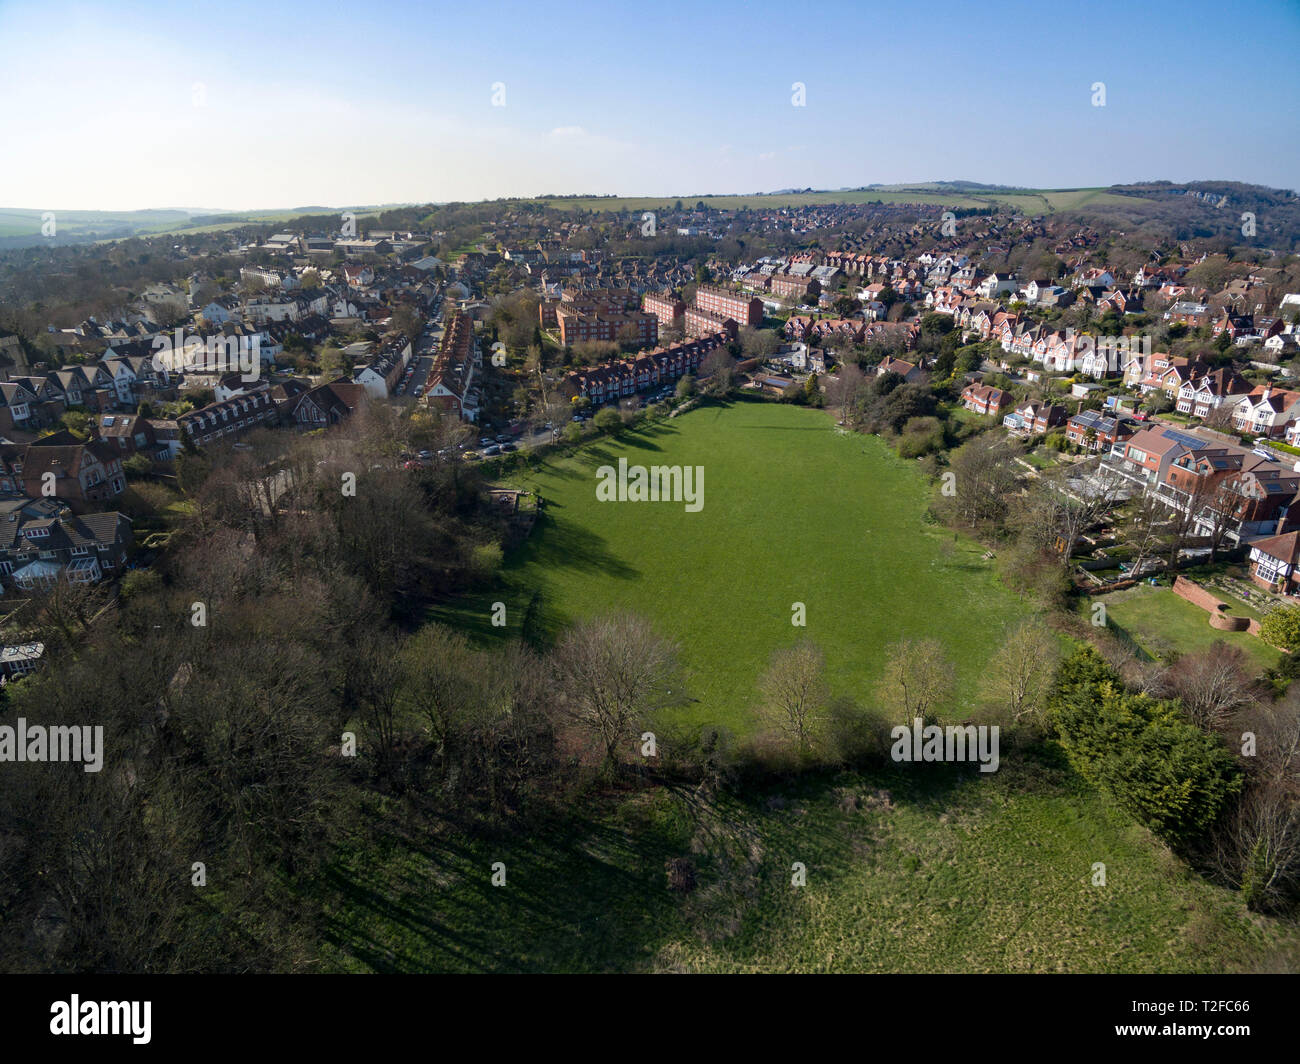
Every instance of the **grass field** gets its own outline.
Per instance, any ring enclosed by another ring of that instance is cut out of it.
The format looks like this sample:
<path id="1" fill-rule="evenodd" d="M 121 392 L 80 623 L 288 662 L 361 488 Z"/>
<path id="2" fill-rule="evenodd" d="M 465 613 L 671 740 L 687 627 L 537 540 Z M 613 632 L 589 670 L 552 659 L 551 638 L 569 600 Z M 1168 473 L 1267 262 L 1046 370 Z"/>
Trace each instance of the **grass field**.
<path id="1" fill-rule="evenodd" d="M 545 821 L 485 835 L 373 791 L 355 792 L 346 823 L 356 825 L 323 874 L 303 887 L 326 921 L 323 968 L 359 972 L 1215 972 L 1247 969 L 1297 955 L 1295 927 L 1250 915 L 1234 894 L 1209 884 L 1068 770 L 1051 750 L 1004 743 L 998 772 L 983 775 L 968 765 L 892 765 L 864 773 L 812 774 L 761 789 L 703 797 L 694 786 L 660 785 L 587 795 Z M 1006 624 L 1023 614 L 975 548 L 923 520 L 928 488 L 913 464 L 898 459 L 877 439 L 841 434 L 823 413 L 769 403 L 704 408 L 553 460 L 521 480 L 547 500 L 547 517 L 505 566 L 503 589 L 437 614 L 488 639 L 515 634 L 527 598 L 541 591 L 547 628 L 622 605 L 646 614 L 684 646 L 698 719 L 750 730 L 755 678 L 774 647 L 794 640 L 789 603 L 806 603 L 809 634 L 824 646 L 837 690 L 869 702 L 886 644 L 903 633 L 944 639 L 967 696 Z M 624 456 L 633 464 L 703 465 L 705 508 L 687 514 L 679 503 L 598 503 L 593 469 Z M 1135 630 L 1147 608 L 1164 630 L 1185 603 L 1164 591 L 1107 600 Z M 696 872 L 696 889 L 682 896 L 668 890 L 665 863 L 687 857 Z M 487 618 L 492 600 L 507 601 L 510 628 L 492 630 Z M 796 861 L 806 867 L 806 885 L 791 883 Z M 504 886 L 490 881 L 497 861 L 506 868 Z M 1105 864 L 1105 885 L 1093 882 L 1098 863 Z"/>
<path id="2" fill-rule="evenodd" d="M 393 799 L 374 797 L 353 817 L 356 833 L 322 881 L 328 930 L 324 966 L 341 971 L 560 972 L 666 971 L 823 972 L 1217 972 L 1249 968 L 1273 950 L 1296 950 L 1294 927 L 1249 915 L 1234 895 L 1209 885 L 1062 768 L 1006 752 L 1000 771 L 988 777 L 943 766 L 810 778 L 740 800 L 703 801 L 690 792 L 659 789 L 586 802 L 569 817 L 492 840 L 470 839 L 448 826 L 413 825 Z M 697 870 L 697 890 L 681 899 L 666 887 L 665 860 L 688 856 Z M 506 884 L 491 886 L 492 864 L 505 864 Z M 806 866 L 806 886 L 791 883 L 793 863 Z M 1092 883 L 1097 862 L 1105 864 L 1106 885 Z"/>
<path id="3" fill-rule="evenodd" d="M 670 210 L 679 199 L 687 207 L 701 201 L 711 208 L 723 210 L 746 208 L 757 210 L 836 204 L 859 204 L 879 201 L 886 204 L 911 204 L 961 208 L 984 208 L 992 206 L 1012 206 L 1032 215 L 1072 209 L 1085 205 L 1121 204 L 1132 206 L 1132 199 L 1111 193 L 1102 188 L 1051 190 L 991 191 L 945 189 L 934 184 L 904 185 L 856 190 L 743 195 L 541 198 L 537 201 L 555 209 L 618 212 L 649 210 Z"/>
<path id="4" fill-rule="evenodd" d="M 1247 651 L 1261 669 L 1276 665 L 1280 656 L 1279 652 L 1256 637 L 1244 632 L 1227 632 L 1211 628 L 1206 611 L 1177 596 L 1169 588 L 1140 586 L 1105 596 L 1098 600 L 1106 604 L 1108 621 L 1127 634 L 1152 658 L 1165 658 L 1171 650 L 1183 654 L 1204 650 L 1218 639 Z"/>
<path id="5" fill-rule="evenodd" d="M 869 701 L 882 670 L 888 644 L 904 637 L 937 637 L 947 646 L 963 696 L 958 713 L 973 704 L 984 665 L 1024 610 L 1017 598 L 1000 586 L 980 547 L 922 519 L 931 490 L 914 463 L 897 458 L 880 439 L 839 432 L 823 412 L 759 402 L 741 402 L 726 407 L 710 406 L 585 446 L 576 455 L 546 460 L 541 470 L 510 482 L 538 492 L 547 504 L 530 540 L 505 561 L 501 588 L 435 611 L 432 618 L 490 639 L 517 635 L 533 593 L 540 594 L 544 628 L 553 633 L 578 618 L 624 608 L 641 614 L 681 645 L 690 673 L 690 719 L 729 727 L 738 734 L 750 731 L 756 681 L 775 649 L 807 636 L 823 647 L 834 693 Z M 703 466 L 704 509 L 689 514 L 681 503 L 599 502 L 595 493 L 597 466 L 616 465 L 621 456 L 631 465 Z M 491 603 L 506 603 L 506 628 L 490 627 Z M 806 607 L 806 628 L 791 625 L 795 602 Z"/>

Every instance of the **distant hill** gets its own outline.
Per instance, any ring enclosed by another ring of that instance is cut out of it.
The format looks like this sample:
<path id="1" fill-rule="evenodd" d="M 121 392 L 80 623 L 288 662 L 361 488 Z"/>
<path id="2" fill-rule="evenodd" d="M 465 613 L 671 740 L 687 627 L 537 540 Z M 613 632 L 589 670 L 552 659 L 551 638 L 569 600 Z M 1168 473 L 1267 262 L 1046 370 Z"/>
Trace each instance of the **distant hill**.
<path id="1" fill-rule="evenodd" d="M 1295 192 L 1229 181 L 1206 180 L 1180 183 L 1161 180 L 1105 187 L 1039 189 L 954 180 L 913 184 L 869 185 L 837 190 L 787 189 L 766 193 L 690 196 L 544 196 L 495 202 L 540 202 L 559 210 L 620 213 L 671 209 L 677 200 L 726 210 L 813 206 L 838 203 L 928 206 L 961 211 L 1008 207 L 1028 217 L 1058 215 L 1117 232 L 1139 232 L 1153 240 L 1219 239 L 1288 251 L 1300 250 L 1300 201 Z M 56 211 L 57 243 L 76 243 L 143 235 L 212 231 L 247 225 L 282 225 L 302 216 L 326 216 L 348 209 L 362 217 L 410 203 L 348 207 L 310 206 L 240 212 L 163 209 L 128 212 L 88 211 Z M 42 234 L 43 211 L 0 207 L 0 249 L 39 245 L 49 239 Z M 1247 239 L 1242 232 L 1244 215 L 1252 215 L 1257 236 Z"/>

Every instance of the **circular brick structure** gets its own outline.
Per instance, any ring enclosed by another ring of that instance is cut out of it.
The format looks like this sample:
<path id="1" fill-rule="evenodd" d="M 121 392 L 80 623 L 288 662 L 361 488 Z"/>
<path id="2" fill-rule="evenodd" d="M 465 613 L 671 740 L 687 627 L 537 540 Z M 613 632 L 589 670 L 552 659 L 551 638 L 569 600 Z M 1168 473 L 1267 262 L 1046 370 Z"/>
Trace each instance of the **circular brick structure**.
<path id="1" fill-rule="evenodd" d="M 1249 629 L 1249 618 L 1232 616 L 1225 612 L 1227 608 L 1226 604 L 1220 604 L 1216 610 L 1210 611 L 1209 618 L 1210 625 L 1218 630 L 1231 631 L 1244 631 Z"/>

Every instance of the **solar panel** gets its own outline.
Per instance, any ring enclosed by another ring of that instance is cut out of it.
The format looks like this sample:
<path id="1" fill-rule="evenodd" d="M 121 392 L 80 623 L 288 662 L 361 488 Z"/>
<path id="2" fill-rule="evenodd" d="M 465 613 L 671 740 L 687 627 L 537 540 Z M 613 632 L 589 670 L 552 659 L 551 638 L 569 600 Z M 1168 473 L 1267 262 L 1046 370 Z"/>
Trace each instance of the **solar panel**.
<path id="1" fill-rule="evenodd" d="M 1199 438 L 1172 428 L 1166 428 L 1161 435 L 1191 449 L 1202 449 L 1208 446 L 1207 442 Z"/>

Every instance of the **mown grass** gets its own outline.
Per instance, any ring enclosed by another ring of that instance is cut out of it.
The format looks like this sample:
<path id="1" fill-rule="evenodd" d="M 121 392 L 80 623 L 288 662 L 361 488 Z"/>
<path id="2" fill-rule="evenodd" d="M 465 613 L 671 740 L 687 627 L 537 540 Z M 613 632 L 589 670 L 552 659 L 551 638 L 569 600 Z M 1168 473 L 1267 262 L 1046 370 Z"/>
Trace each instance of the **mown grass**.
<path id="1" fill-rule="evenodd" d="M 1267 957 L 1298 955 L 1295 925 L 1251 916 L 1233 893 L 1211 885 L 1074 775 L 1051 749 L 1003 741 L 999 771 L 983 775 L 972 766 L 892 765 L 857 773 L 825 773 L 703 797 L 695 788 L 658 785 L 579 798 L 542 820 L 490 833 L 369 791 L 354 793 L 353 829 L 324 874 L 305 887 L 322 906 L 326 929 L 322 968 L 361 972 L 1215 972 L 1251 969 Z M 775 647 L 803 633 L 790 626 L 790 601 L 806 602 L 810 634 L 826 648 L 835 688 L 868 703 L 885 644 L 903 634 L 939 637 L 950 648 L 964 701 L 973 701 L 984 662 L 1024 608 L 997 584 L 979 549 L 924 521 L 928 488 L 913 464 L 899 460 L 877 439 L 842 434 L 819 412 L 758 403 L 710 407 L 554 458 L 519 481 L 547 499 L 546 516 L 530 541 L 508 560 L 501 589 L 436 614 L 487 639 L 514 637 L 531 594 L 542 595 L 542 625 L 549 633 L 579 617 L 622 605 L 646 614 L 681 643 L 691 674 L 694 718 L 750 731 L 755 677 Z M 622 456 L 634 463 L 705 465 L 705 508 L 689 515 L 679 505 L 596 502 L 593 470 Z M 684 895 L 669 891 L 665 863 L 679 857 L 692 862 L 696 887 Z M 1140 594 L 1106 601 L 1136 628 L 1147 599 Z M 509 628 L 493 630 L 488 619 L 492 600 L 507 601 Z M 1165 591 L 1154 616 L 1192 607 Z M 806 885 L 791 883 L 796 861 L 806 869 Z M 491 883 L 496 864 L 504 867 L 505 885 Z"/>
<path id="2" fill-rule="evenodd" d="M 1105 596 L 1097 601 L 1105 603 L 1108 622 L 1122 630 L 1151 658 L 1167 659 L 1171 653 L 1185 654 L 1203 651 L 1219 639 L 1244 650 L 1262 669 L 1275 666 L 1280 656 L 1278 651 L 1249 633 L 1223 631 L 1210 627 L 1208 612 L 1173 594 L 1171 589 L 1163 587 L 1139 586 Z"/>
<path id="3" fill-rule="evenodd" d="M 739 402 L 726 407 L 709 406 L 614 437 L 600 438 L 571 455 L 546 458 L 537 471 L 510 479 L 545 499 L 543 514 L 529 541 L 507 558 L 499 588 L 435 609 L 430 617 L 490 640 L 518 636 L 530 603 L 538 602 L 542 629 L 551 634 L 582 618 L 625 608 L 645 616 L 680 645 L 689 673 L 689 721 L 724 725 L 739 735 L 752 731 L 756 683 L 775 650 L 808 636 L 822 647 L 834 693 L 869 702 L 883 669 L 888 645 L 901 638 L 939 638 L 952 658 L 960 693 L 953 712 L 964 713 L 976 703 L 985 664 L 1027 609 L 999 583 L 980 546 L 924 520 L 931 489 L 914 462 L 898 459 L 880 439 L 839 432 L 823 412 L 759 402 Z M 597 467 L 616 464 L 621 456 L 631 465 L 690 465 L 704 468 L 704 507 L 687 513 L 682 503 L 600 502 L 595 493 Z M 505 602 L 507 626 L 491 627 L 492 603 Z M 792 625 L 794 603 L 805 606 L 806 627 Z"/>

